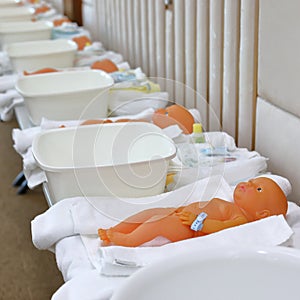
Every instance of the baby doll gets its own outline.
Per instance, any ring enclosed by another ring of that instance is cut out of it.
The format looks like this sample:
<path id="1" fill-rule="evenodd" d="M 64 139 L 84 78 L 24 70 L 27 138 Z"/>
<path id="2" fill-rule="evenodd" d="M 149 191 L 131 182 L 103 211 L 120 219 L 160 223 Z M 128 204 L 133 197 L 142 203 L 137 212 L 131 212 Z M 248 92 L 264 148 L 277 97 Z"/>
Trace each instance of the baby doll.
<path id="1" fill-rule="evenodd" d="M 284 193 L 277 183 L 271 179 L 266 177 L 260 177 L 245 182 L 239 183 L 236 187 L 233 194 L 234 202 L 229 202 L 218 198 L 214 198 L 209 201 L 201 202 L 195 202 L 188 205 L 177 208 L 155 208 L 142 211 L 126 219 L 115 226 L 108 229 L 99 228 L 98 233 L 104 245 L 112 244 L 116 245 L 132 247 L 138 246 L 150 241 L 159 236 L 165 237 L 172 242 L 205 235 L 219 231 L 228 228 L 257 220 L 274 215 L 286 214 L 288 205 L 286 197 Z"/>
<path id="2" fill-rule="evenodd" d="M 154 124 L 161 128 L 164 128 L 173 125 L 178 125 L 182 130 L 184 134 L 191 134 L 193 131 L 193 125 L 195 122 L 193 115 L 184 107 L 180 105 L 176 104 L 175 104 L 166 108 L 158 109 L 155 112 L 152 117 L 152 120 Z"/>

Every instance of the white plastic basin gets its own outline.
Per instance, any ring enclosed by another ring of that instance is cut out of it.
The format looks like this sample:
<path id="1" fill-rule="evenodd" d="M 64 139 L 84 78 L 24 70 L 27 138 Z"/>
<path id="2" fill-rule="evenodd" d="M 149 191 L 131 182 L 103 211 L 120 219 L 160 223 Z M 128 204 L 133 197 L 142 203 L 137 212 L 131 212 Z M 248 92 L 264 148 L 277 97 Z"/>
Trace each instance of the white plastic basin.
<path id="1" fill-rule="evenodd" d="M 160 128 L 150 123 L 135 122 L 137 123 L 119 123 L 99 125 L 80 126 L 76 128 L 66 128 L 50 130 L 40 134 L 34 139 L 32 149 L 35 159 L 40 167 L 44 170 L 46 174 L 51 201 L 55 203 L 65 198 L 77 196 L 106 196 L 129 197 L 141 197 L 163 193 L 169 162 L 176 154 L 176 149 L 172 140 L 165 136 Z"/>
<path id="2" fill-rule="evenodd" d="M 31 41 L 42 40 L 47 40 L 51 39 L 51 35 L 53 26 L 51 22 L 40 21 L 34 22 L 22 21 L 24 22 L 18 22 L 0 23 L 0 45 L 2 48 L 6 45 L 17 42 Z"/>
<path id="3" fill-rule="evenodd" d="M 3 6 L 2 8 L 0 4 L 0 20 L 2 22 L 21 21 L 31 21 L 31 19 L 34 13 L 34 9 L 33 8 L 25 7 L 5 7 L 4 3 L 8 4 L 7 3 L 6 0 L 3 4 L 4 8 Z"/>
<path id="4" fill-rule="evenodd" d="M 21 1 L 22 0 L 0 0 L 0 7 L 1 9 L 7 7 L 15 7 L 19 5 L 20 5 Z"/>
<path id="5" fill-rule="evenodd" d="M 167 299 L 178 300 L 186 299 L 193 300 L 203 299 L 208 300 L 270 300 L 280 300 L 284 299 L 299 300 L 300 251 L 283 247 L 262 248 L 251 249 L 236 247 L 231 249 L 199 249 L 192 251 L 185 250 L 181 255 L 169 257 L 162 261 L 158 261 L 138 271 L 128 278 L 124 283 L 113 295 L 111 300 L 119 300 L 123 299 L 140 300 Z"/>
<path id="6" fill-rule="evenodd" d="M 7 45 L 5 49 L 11 61 L 14 72 L 33 71 L 47 67 L 58 68 L 66 68 L 74 66 L 75 55 L 77 50 L 77 44 L 71 40 L 61 39 L 55 40 L 45 40 L 22 42 L 18 42 Z"/>
<path id="7" fill-rule="evenodd" d="M 79 70 L 75 71 L 67 71 L 41 74 L 37 75 L 25 76 L 18 79 L 15 88 L 24 98 L 25 104 L 27 108 L 31 122 L 36 125 L 40 124 L 42 117 L 51 120 L 69 120 L 88 119 L 103 118 L 107 117 L 108 101 L 107 96 L 108 90 L 113 84 L 113 79 L 105 72 L 97 70 Z"/>

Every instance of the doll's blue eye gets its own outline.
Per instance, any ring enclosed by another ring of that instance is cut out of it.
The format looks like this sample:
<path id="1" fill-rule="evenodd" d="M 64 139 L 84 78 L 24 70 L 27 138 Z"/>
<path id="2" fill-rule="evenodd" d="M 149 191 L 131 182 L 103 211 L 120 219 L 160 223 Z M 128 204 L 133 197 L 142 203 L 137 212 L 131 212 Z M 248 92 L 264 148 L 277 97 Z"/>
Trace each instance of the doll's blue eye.
<path id="1" fill-rule="evenodd" d="M 260 187 L 258 188 L 257 189 L 258 192 L 262 192 L 262 188 Z"/>

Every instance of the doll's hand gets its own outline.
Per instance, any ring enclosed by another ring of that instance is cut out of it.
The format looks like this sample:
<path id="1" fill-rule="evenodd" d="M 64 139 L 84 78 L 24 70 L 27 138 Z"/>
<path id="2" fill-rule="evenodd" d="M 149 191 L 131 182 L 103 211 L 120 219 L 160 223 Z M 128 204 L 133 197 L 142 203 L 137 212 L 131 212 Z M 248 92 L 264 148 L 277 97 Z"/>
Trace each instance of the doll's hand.
<path id="1" fill-rule="evenodd" d="M 191 225 L 197 217 L 197 215 L 188 211 L 183 211 L 179 213 L 177 213 L 177 215 L 180 219 L 181 220 L 182 224 L 187 225 Z"/>

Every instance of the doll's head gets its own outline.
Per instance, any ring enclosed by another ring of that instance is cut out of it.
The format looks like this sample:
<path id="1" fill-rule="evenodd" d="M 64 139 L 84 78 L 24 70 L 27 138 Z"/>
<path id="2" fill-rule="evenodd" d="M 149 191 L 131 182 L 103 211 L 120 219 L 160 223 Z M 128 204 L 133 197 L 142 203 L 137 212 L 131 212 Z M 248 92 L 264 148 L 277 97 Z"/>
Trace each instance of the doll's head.
<path id="1" fill-rule="evenodd" d="M 71 20 L 67 17 L 61 17 L 63 18 L 59 18 L 52 21 L 54 27 L 56 27 L 60 26 L 64 23 L 71 23 Z"/>
<path id="2" fill-rule="evenodd" d="M 110 73 L 115 72 L 119 70 L 116 64 L 112 61 L 108 59 L 102 59 L 104 60 L 99 60 L 94 62 L 91 66 L 91 69 L 97 69 L 102 70 L 108 73 Z"/>
<path id="3" fill-rule="evenodd" d="M 91 45 L 92 43 L 91 39 L 85 35 L 81 35 L 83 36 L 77 36 L 72 38 L 73 41 L 77 44 L 78 48 L 79 51 L 83 50 L 85 47 L 86 46 Z"/>
<path id="4" fill-rule="evenodd" d="M 285 215 L 287 211 L 287 205 L 288 207 L 287 199 L 283 191 L 280 187 L 276 182 L 269 178 L 263 177 L 258 177 L 247 182 L 243 182 L 238 184 L 235 189 L 234 194 L 234 201 L 245 213 L 250 221 L 257 220 L 273 215 L 278 215 L 282 214 Z"/>
<path id="5" fill-rule="evenodd" d="M 173 125 L 177 125 L 182 129 L 183 133 L 187 134 L 191 134 L 193 130 L 193 124 L 195 123 L 193 115 L 184 107 L 180 105 L 176 104 L 175 104 L 165 108 L 156 110 L 152 118 L 153 123 L 161 128 L 164 128 Z"/>

